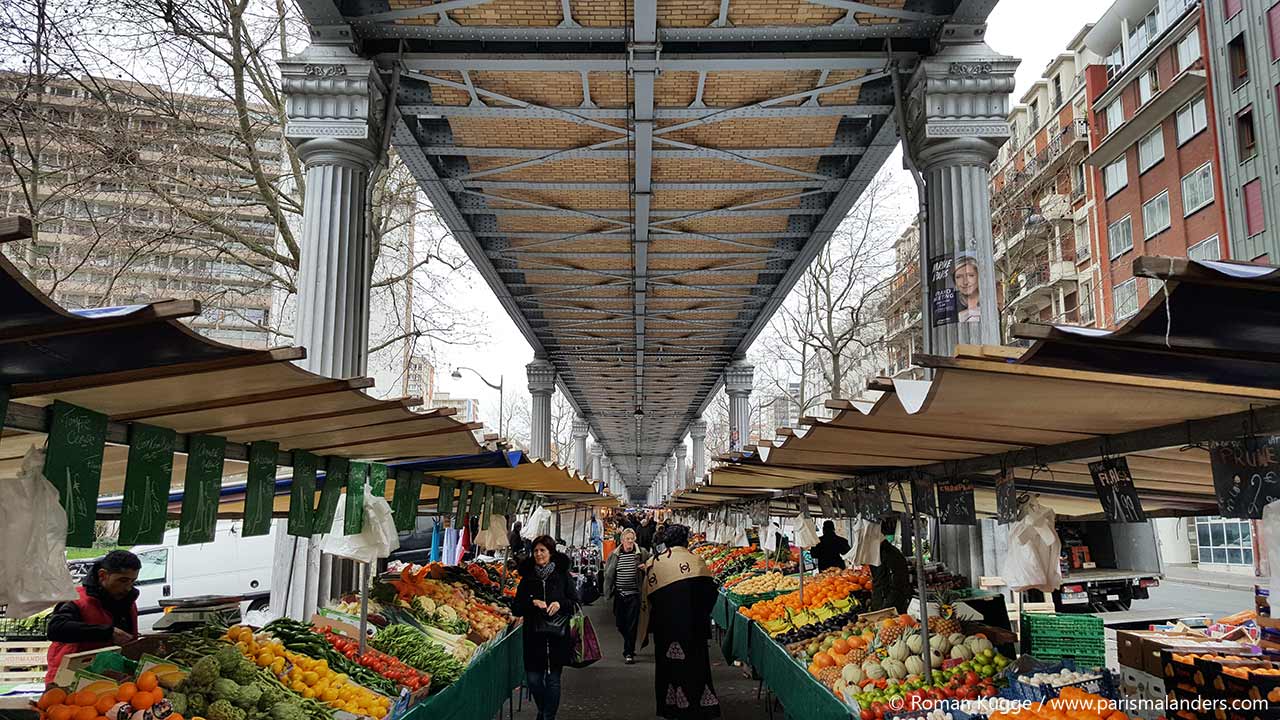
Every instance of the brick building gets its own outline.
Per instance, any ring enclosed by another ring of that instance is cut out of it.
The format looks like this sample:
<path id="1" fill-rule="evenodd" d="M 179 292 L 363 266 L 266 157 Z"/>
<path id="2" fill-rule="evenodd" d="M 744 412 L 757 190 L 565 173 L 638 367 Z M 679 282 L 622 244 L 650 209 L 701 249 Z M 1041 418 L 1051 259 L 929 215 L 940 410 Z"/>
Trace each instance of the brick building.
<path id="1" fill-rule="evenodd" d="M 1142 255 L 1188 256 L 1199 260 L 1226 257 L 1225 215 L 1220 193 L 1221 184 L 1213 85 L 1206 70 L 1207 49 L 1200 4 L 1183 0 L 1118 0 L 1084 36 L 1084 46 L 1104 58 L 1102 64 L 1088 67 L 1085 72 L 1086 96 L 1091 99 L 1088 117 L 1091 150 L 1085 161 L 1092 190 L 1093 261 L 1099 326 L 1120 326 L 1160 289 L 1161 283 L 1133 277 L 1132 259 Z"/>

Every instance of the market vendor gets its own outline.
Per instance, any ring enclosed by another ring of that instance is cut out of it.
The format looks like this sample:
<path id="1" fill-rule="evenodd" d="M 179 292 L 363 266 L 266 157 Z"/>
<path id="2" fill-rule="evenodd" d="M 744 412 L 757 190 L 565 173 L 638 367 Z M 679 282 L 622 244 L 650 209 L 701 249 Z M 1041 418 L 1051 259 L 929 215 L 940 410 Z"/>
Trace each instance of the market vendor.
<path id="1" fill-rule="evenodd" d="M 871 611 L 889 608 L 895 608 L 898 614 L 904 614 L 907 610 L 911 596 L 909 567 L 903 554 L 892 542 L 897 523 L 894 517 L 883 519 L 881 527 L 883 538 L 880 545 L 880 564 L 871 567 L 872 584 Z"/>
<path id="2" fill-rule="evenodd" d="M 114 645 L 123 645 L 133 640 L 138 632 L 136 600 L 139 594 L 134 586 L 141 567 L 140 559 L 128 550 L 114 550 L 93 564 L 78 588 L 78 599 L 58 604 L 49 618 L 47 636 L 51 643 L 47 653 L 46 684 L 52 683 L 63 658 L 68 655 Z"/>
<path id="3" fill-rule="evenodd" d="M 823 525 L 823 533 L 817 544 L 812 547 L 810 553 L 816 562 L 819 572 L 832 568 L 845 569 L 846 565 L 842 557 L 850 551 L 850 545 L 847 539 L 836 533 L 834 522 L 830 520 L 826 520 Z"/>

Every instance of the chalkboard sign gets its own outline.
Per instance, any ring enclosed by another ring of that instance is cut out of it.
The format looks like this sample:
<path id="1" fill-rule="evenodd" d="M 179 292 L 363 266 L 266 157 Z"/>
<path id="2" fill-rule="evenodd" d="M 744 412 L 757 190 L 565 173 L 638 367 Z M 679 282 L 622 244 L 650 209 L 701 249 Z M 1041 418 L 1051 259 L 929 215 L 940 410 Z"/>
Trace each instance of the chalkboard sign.
<path id="1" fill-rule="evenodd" d="M 1125 457 L 1118 458 L 1105 458 L 1099 461 L 1090 463 L 1088 467 L 1105 514 L 1110 521 L 1129 523 L 1145 522 L 1146 519 Z"/>
<path id="2" fill-rule="evenodd" d="M 370 492 L 375 497 L 381 497 L 385 499 L 387 478 L 388 478 L 388 466 L 380 463 L 372 463 L 370 466 Z"/>
<path id="3" fill-rule="evenodd" d="M 870 520 L 878 520 L 891 512 L 891 506 L 889 492 L 889 482 L 887 476 L 870 476 L 862 479 L 858 486 L 857 499 L 862 518 Z"/>
<path id="4" fill-rule="evenodd" d="M 91 547 L 95 538 L 95 521 L 108 419 L 106 415 L 60 401 L 55 401 L 44 470 L 45 476 L 58 490 L 61 503 L 68 517 L 67 545 L 71 547 Z"/>
<path id="5" fill-rule="evenodd" d="M 136 423 L 131 426 L 127 468 L 120 520 L 119 541 L 120 545 L 157 544 L 162 543 L 167 515 L 168 498 L 172 477 L 175 430 Z"/>
<path id="6" fill-rule="evenodd" d="M 1251 437 L 1210 444 L 1211 469 L 1219 508 L 1219 515 L 1232 518 L 1261 519 L 1263 507 L 1280 497 L 1280 436 Z"/>
<path id="7" fill-rule="evenodd" d="M 835 518 L 836 516 L 833 502 L 830 496 L 824 491 L 820 489 L 816 491 L 816 498 L 824 518 Z"/>
<path id="8" fill-rule="evenodd" d="M 454 527 L 462 528 L 470 501 L 470 495 L 472 492 L 472 484 L 468 481 L 460 481 L 459 488 L 456 511 L 456 515 Z"/>
<path id="9" fill-rule="evenodd" d="M 911 486 L 912 506 L 914 511 L 925 515 L 938 516 L 938 504 L 932 480 L 926 476 L 917 474 L 911 478 Z"/>
<path id="10" fill-rule="evenodd" d="M 480 509 L 480 528 L 485 531 L 489 528 L 496 488 L 485 486 Z"/>
<path id="11" fill-rule="evenodd" d="M 287 529 L 289 535 L 300 537 L 308 537 L 312 535 L 314 523 L 314 511 L 316 480 L 318 460 L 316 455 L 296 449 L 293 453 L 293 471 Z"/>
<path id="12" fill-rule="evenodd" d="M 219 502 L 226 442 L 225 438 L 209 435 L 191 435 L 188 439 L 186 473 L 180 519 L 178 545 L 185 545 L 212 542 L 215 536 L 217 508 Z"/>
<path id="13" fill-rule="evenodd" d="M 495 496 L 492 510 L 494 514 L 503 515 L 505 516 L 511 512 L 509 507 L 512 491 L 505 489 L 499 489 L 495 491 Z"/>
<path id="14" fill-rule="evenodd" d="M 939 523 L 947 525 L 977 525 L 974 497 L 974 486 L 971 480 L 957 478 L 936 483 Z"/>
<path id="15" fill-rule="evenodd" d="M 529 493 L 526 491 L 518 491 L 515 496 L 514 500 L 515 506 L 514 510 L 516 514 L 523 514 L 525 505 L 529 498 Z"/>
<path id="16" fill-rule="evenodd" d="M 455 480 L 448 478 L 439 478 L 439 492 L 437 502 L 437 512 L 441 515 L 446 515 L 454 512 L 454 495 L 457 485 Z"/>
<path id="17" fill-rule="evenodd" d="M 361 533 L 363 529 L 364 499 L 364 491 L 369 477 L 369 464 L 364 462 L 351 462 L 346 490 L 346 502 L 344 510 L 344 535 L 352 535 Z"/>
<path id="18" fill-rule="evenodd" d="M 1018 515 L 1016 483 L 1013 471 L 1005 471 L 996 477 L 996 488 L 997 520 L 999 524 L 1008 524 L 1017 520 Z"/>
<path id="19" fill-rule="evenodd" d="M 843 517 L 849 518 L 858 517 L 858 495 L 856 490 L 852 489 L 837 488 L 836 490 L 837 498 L 843 511 Z M 756 524 L 767 525 L 767 513 L 765 522 Z"/>
<path id="20" fill-rule="evenodd" d="M 412 530 L 416 523 L 417 511 L 423 478 L 423 472 L 414 470 L 407 472 L 401 471 L 396 474 L 396 484 L 394 489 L 393 506 L 393 519 L 397 530 L 403 532 Z"/>
<path id="21" fill-rule="evenodd" d="M 346 487 L 349 474 L 350 462 L 347 458 L 330 457 L 326 459 L 326 475 L 320 494 L 314 518 L 313 535 L 324 535 L 332 532 L 335 520 L 338 503 L 341 498 L 341 490 Z"/>
<path id="22" fill-rule="evenodd" d="M 250 444 L 246 488 L 244 520 L 241 531 L 243 537 L 266 536 L 270 531 L 274 507 L 277 467 L 278 443 L 273 441 L 256 441 Z"/>

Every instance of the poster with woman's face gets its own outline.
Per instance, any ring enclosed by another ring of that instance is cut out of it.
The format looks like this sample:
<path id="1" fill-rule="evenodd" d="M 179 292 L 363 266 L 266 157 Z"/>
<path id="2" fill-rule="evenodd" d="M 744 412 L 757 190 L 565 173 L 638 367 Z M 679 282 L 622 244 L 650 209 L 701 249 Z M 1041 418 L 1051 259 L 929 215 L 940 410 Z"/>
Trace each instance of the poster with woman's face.
<path id="1" fill-rule="evenodd" d="M 956 260 L 953 274 L 956 295 L 957 317 L 958 322 L 976 322 L 980 321 L 979 292 L 979 277 L 976 257 L 966 254 L 961 254 Z"/>
<path id="2" fill-rule="evenodd" d="M 933 327 L 939 327 L 955 323 L 957 319 L 957 296 L 953 273 L 953 254 L 935 255 L 929 259 L 929 299 Z"/>

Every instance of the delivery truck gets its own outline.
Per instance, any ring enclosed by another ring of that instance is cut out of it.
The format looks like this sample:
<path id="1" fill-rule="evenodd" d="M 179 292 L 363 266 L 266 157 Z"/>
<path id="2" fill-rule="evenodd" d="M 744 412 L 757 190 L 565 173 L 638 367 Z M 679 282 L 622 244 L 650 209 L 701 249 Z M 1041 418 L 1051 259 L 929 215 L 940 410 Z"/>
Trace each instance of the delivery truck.
<path id="1" fill-rule="evenodd" d="M 1157 587 L 1163 577 L 1162 564 L 1153 521 L 1134 523 L 1113 523 L 1103 520 L 1080 521 L 1060 518 L 1056 524 L 1062 547 L 1061 563 L 1063 574 L 1062 587 L 1054 593 L 1053 601 L 1059 612 L 1081 611 L 1098 612 L 1129 610 L 1133 601 L 1148 599 L 1150 588 Z"/>

